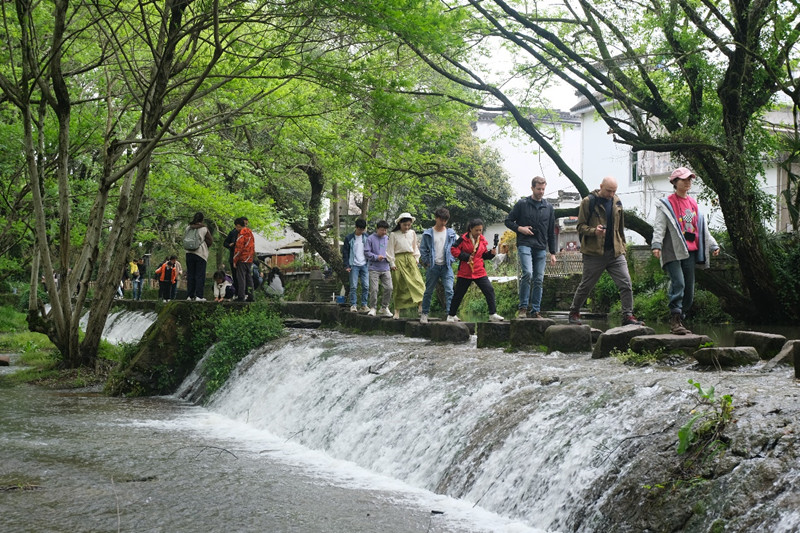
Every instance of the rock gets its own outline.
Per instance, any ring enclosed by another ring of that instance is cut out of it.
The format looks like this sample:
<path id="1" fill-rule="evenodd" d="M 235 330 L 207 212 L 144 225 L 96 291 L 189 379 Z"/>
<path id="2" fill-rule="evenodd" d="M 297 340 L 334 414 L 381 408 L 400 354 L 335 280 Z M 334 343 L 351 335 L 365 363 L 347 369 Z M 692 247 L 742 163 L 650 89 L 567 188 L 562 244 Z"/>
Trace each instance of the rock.
<path id="1" fill-rule="evenodd" d="M 283 318 L 283 325 L 286 327 L 308 329 L 318 329 L 321 325 L 321 320 L 310 319 L 296 318 Z"/>
<path id="2" fill-rule="evenodd" d="M 761 359 L 765 360 L 769 360 L 779 353 L 785 344 L 787 339 L 782 335 L 766 333 L 754 331 L 734 331 L 734 346 L 750 346 L 756 349 Z"/>
<path id="3" fill-rule="evenodd" d="M 430 338 L 431 334 L 430 331 L 431 323 L 425 324 L 415 320 L 407 320 L 405 323 L 405 328 L 404 332 L 406 336 L 412 337 L 425 338 Z"/>
<path id="4" fill-rule="evenodd" d="M 525 319 L 515 319 L 510 321 L 510 345 L 513 347 L 541 346 L 546 344 L 545 339 L 545 331 L 551 326 L 557 324 L 554 320 L 547 318 L 527 318 Z"/>
<path id="5" fill-rule="evenodd" d="M 599 338 L 603 331 L 597 328 L 591 327 L 592 344 L 595 344 Z"/>
<path id="6" fill-rule="evenodd" d="M 558 351 L 566 353 L 581 352 L 587 352 L 591 350 L 591 328 L 587 325 L 554 325 L 547 328 L 545 332 L 545 343 L 547 347 L 547 353 Z"/>
<path id="7" fill-rule="evenodd" d="M 464 343 L 469 341 L 470 337 L 470 332 L 468 326 L 464 323 L 443 322 L 429 324 L 431 336 L 431 340 L 435 342 L 452 343 Z"/>
<path id="8" fill-rule="evenodd" d="M 800 340 L 788 340 L 783 346 L 781 350 L 778 354 L 765 364 L 762 370 L 765 372 L 773 370 L 777 365 L 793 365 L 795 369 L 795 377 L 800 379 Z"/>
<path id="9" fill-rule="evenodd" d="M 477 344 L 477 348 L 504 347 L 509 345 L 510 333 L 513 327 L 512 323 L 505 321 L 501 322 L 483 322 L 476 324 Z"/>
<path id="10" fill-rule="evenodd" d="M 646 335 L 652 335 L 655 333 L 653 329 L 647 326 L 641 325 L 628 325 L 609 329 L 600 335 L 595 344 L 592 354 L 592 358 L 604 358 L 609 356 L 612 350 L 624 351 L 628 349 L 630 341 L 634 337 Z"/>
<path id="11" fill-rule="evenodd" d="M 10 366 L 10 356 L 6 355 L 0 355 L 0 366 Z"/>
<path id="12" fill-rule="evenodd" d="M 632 351 L 639 354 L 650 353 L 654 353 L 659 350 L 663 350 L 665 355 L 680 352 L 688 356 L 692 355 L 701 345 L 713 342 L 708 336 L 691 334 L 687 335 L 659 334 L 657 335 L 647 335 L 634 337 L 630 339 L 629 346 Z"/>
<path id="13" fill-rule="evenodd" d="M 703 348 L 696 351 L 693 355 L 701 365 L 723 368 L 727 368 L 754 364 L 760 360 L 757 350 L 753 347 L 749 346 L 741 346 L 739 347 L 717 347 Z"/>
<path id="14" fill-rule="evenodd" d="M 401 318 L 396 320 L 387 316 L 386 318 L 380 318 L 374 319 L 377 321 L 379 329 L 387 333 L 398 334 L 405 334 L 406 322 L 410 319 L 405 319 Z"/>

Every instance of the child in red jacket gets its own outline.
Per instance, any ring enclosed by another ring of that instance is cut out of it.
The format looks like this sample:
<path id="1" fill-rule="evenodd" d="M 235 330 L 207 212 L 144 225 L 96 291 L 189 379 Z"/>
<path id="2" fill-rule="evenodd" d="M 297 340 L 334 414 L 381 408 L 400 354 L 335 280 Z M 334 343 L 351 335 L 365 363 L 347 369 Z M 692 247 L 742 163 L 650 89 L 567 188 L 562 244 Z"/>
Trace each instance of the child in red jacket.
<path id="1" fill-rule="evenodd" d="M 503 317 L 497 314 L 496 307 L 495 293 L 484 266 L 484 260 L 494 258 L 497 249 L 489 249 L 488 241 L 482 235 L 484 224 L 482 220 L 477 218 L 469 221 L 467 232 L 458 239 L 451 249 L 451 254 L 460 261 L 454 293 L 447 318 L 447 322 L 458 322 L 457 311 L 463 298 L 472 282 L 476 284 L 483 293 L 488 305 L 490 316 L 489 321 L 504 321 Z"/>

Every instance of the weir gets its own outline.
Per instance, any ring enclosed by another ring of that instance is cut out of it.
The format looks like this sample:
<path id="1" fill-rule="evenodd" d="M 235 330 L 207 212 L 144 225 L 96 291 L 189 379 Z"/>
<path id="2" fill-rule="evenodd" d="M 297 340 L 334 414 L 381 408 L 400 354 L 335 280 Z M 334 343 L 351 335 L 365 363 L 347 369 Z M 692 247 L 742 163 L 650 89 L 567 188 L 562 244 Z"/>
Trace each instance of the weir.
<path id="1" fill-rule="evenodd" d="M 289 329 L 288 336 L 253 351 L 206 407 L 225 417 L 404 482 L 456 498 L 547 531 L 795 531 L 800 529 L 800 450 L 797 439 L 800 390 L 785 366 L 761 373 L 763 362 L 734 372 L 699 371 L 688 364 L 675 366 L 631 367 L 612 359 L 592 359 L 590 353 L 508 353 L 500 349 L 476 349 L 474 337 L 465 344 L 434 344 L 425 339 L 394 335 L 363 336 L 338 332 Z M 692 466 L 676 453 L 679 429 L 701 407 L 689 377 L 733 398 L 735 420 L 724 430 L 725 450 Z M 201 380 L 196 375 L 181 386 L 192 391 Z"/>

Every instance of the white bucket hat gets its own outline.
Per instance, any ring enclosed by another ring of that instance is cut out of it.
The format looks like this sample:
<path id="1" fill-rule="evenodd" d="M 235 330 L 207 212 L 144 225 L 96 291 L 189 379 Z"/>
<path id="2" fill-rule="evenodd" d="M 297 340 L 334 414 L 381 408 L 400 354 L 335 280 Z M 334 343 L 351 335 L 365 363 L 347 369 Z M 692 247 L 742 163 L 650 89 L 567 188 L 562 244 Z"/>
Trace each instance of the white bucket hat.
<path id="1" fill-rule="evenodd" d="M 401 220 L 406 219 L 410 219 L 412 223 L 412 225 L 415 221 L 415 217 L 414 217 L 408 212 L 402 212 L 395 220 L 395 225 L 399 225 Z"/>

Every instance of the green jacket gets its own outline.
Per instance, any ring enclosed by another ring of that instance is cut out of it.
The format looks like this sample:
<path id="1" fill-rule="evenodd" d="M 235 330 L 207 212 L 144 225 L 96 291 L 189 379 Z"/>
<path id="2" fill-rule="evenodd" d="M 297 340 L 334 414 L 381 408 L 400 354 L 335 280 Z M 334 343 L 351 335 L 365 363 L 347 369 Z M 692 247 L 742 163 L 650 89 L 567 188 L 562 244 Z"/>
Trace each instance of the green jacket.
<path id="1" fill-rule="evenodd" d="M 582 200 L 579 209 L 577 228 L 581 243 L 581 254 L 600 256 L 604 255 L 604 239 L 598 238 L 595 232 L 598 225 L 606 225 L 606 212 L 598 195 L 600 189 L 596 189 Z M 625 253 L 626 249 L 626 242 L 624 234 L 624 213 L 621 201 L 615 194 L 612 202 L 614 229 L 614 253 L 615 257 Z M 589 208 L 593 202 L 593 208 Z"/>

